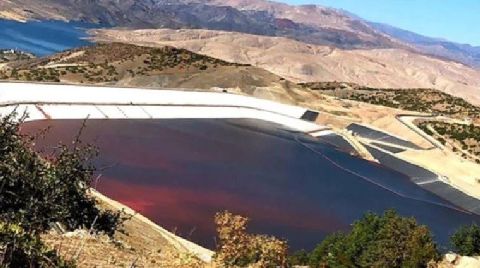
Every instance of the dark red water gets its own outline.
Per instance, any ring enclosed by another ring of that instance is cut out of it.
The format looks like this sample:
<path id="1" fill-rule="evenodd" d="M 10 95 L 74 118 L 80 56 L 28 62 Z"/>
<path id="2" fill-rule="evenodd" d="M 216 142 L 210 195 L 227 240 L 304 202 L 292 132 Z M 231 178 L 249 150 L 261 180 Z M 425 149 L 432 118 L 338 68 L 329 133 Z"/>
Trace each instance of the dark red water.
<path id="1" fill-rule="evenodd" d="M 270 234 L 287 239 L 293 249 L 312 249 L 327 234 L 335 231 L 348 229 L 349 225 L 368 211 L 380 213 L 389 208 L 394 208 L 403 215 L 416 217 L 421 223 L 429 225 L 440 243 L 446 244 L 448 237 L 459 225 L 480 222 L 478 217 L 454 208 L 449 203 L 417 186 L 404 175 L 373 163 L 356 158 L 336 149 L 329 144 L 264 122 L 248 120 L 90 120 L 82 136 L 84 141 L 92 142 L 99 146 L 101 154 L 97 162 L 99 167 L 112 166 L 103 172 L 97 186 L 102 193 L 135 209 L 159 224 L 195 242 L 211 248 L 215 246 L 213 216 L 217 212 L 225 209 L 251 217 L 251 232 Z M 31 121 L 23 126 L 24 132 L 34 132 L 47 126 L 52 126 L 50 133 L 44 141 L 39 142 L 39 147 L 70 142 L 82 124 L 80 120 Z"/>

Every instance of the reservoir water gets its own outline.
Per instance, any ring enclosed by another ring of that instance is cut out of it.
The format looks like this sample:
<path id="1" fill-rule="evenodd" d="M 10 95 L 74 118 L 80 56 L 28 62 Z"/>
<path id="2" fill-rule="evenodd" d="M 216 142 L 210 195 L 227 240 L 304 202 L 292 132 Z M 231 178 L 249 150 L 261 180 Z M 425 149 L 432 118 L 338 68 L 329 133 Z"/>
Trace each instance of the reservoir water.
<path id="1" fill-rule="evenodd" d="M 16 49 L 32 53 L 38 56 L 43 56 L 51 54 L 76 47 L 88 45 L 88 41 L 84 39 L 87 35 L 86 30 L 90 28 L 101 27 L 98 25 L 76 22 L 50 21 L 30 21 L 25 23 L 8 20 L 0 20 L 0 49 Z"/>
<path id="2" fill-rule="evenodd" d="M 96 184 L 97 189 L 108 196 L 133 208 L 162 226 L 182 236 L 207 247 L 214 248 L 215 227 L 212 218 L 217 211 L 226 210 L 248 216 L 251 220 L 250 232 L 268 234 L 287 239 L 292 249 L 311 249 L 328 234 L 340 230 L 347 230 L 351 223 L 368 211 L 379 213 L 394 207 L 401 215 L 415 217 L 420 223 L 428 225 L 434 233 L 437 242 L 447 246 L 449 236 L 461 225 L 480 221 L 478 216 L 465 212 L 446 201 L 412 183 L 409 177 L 380 165 L 354 157 L 327 142 L 269 123 L 253 120 L 176 120 L 89 120 L 82 136 L 83 141 L 93 143 L 99 147 L 100 155 L 96 163 L 98 167 L 110 167 L 102 171 L 102 176 Z M 48 150 L 59 141 L 67 143 L 75 137 L 82 124 L 82 120 L 29 121 L 21 129 L 28 134 L 48 126 L 52 127 L 46 138 L 38 142 L 39 147 Z"/>

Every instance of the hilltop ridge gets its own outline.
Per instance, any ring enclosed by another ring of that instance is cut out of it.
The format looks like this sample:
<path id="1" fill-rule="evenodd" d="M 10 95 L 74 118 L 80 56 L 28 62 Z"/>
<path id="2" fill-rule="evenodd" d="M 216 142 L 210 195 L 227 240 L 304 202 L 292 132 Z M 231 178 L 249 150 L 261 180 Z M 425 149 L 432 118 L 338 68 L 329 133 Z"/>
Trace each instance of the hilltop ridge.
<path id="1" fill-rule="evenodd" d="M 91 31 L 95 40 L 107 42 L 122 42 L 146 46 L 159 47 L 167 45 L 190 50 L 200 54 L 206 55 L 228 61 L 248 64 L 265 69 L 271 72 L 294 82 L 306 82 L 333 81 L 350 82 L 370 87 L 381 88 L 434 88 L 467 100 L 475 104 L 480 104 L 480 71 L 455 62 L 437 59 L 400 49 L 368 49 L 346 50 L 326 46 L 312 45 L 286 38 L 254 35 L 221 31 L 203 30 L 175 30 L 169 29 L 125 30 L 105 29 Z"/>
<path id="2" fill-rule="evenodd" d="M 117 43 L 108 43 L 74 49 L 42 58 L 10 62 L 0 68 L 0 79 L 43 82 L 59 82 L 73 84 L 94 84 L 152 88 L 182 88 L 210 90 L 227 90 L 233 92 L 262 96 L 275 94 L 280 99 L 288 95 L 286 93 L 299 86 L 266 70 L 246 64 L 230 62 L 199 54 L 183 49 L 166 46 L 158 48 L 146 47 Z"/>

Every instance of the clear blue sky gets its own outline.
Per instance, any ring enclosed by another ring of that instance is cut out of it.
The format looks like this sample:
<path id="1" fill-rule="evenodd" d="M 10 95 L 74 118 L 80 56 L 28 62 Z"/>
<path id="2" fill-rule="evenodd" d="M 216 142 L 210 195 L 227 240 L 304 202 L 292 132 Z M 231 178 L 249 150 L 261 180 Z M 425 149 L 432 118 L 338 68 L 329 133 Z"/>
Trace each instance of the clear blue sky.
<path id="1" fill-rule="evenodd" d="M 432 37 L 438 37 L 457 42 L 480 46 L 480 0 L 275 0 L 292 4 L 315 4 L 344 9 L 370 21 L 387 23 L 397 27 Z"/>

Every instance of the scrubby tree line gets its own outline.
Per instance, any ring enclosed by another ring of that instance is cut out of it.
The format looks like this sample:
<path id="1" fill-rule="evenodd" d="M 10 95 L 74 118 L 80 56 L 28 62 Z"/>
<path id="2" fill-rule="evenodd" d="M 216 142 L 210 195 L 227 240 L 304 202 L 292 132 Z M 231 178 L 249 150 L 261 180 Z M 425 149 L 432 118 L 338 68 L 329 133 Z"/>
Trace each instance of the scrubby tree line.
<path id="1" fill-rule="evenodd" d="M 456 144 L 456 146 L 452 146 L 452 150 L 462 155 L 463 158 L 471 159 L 464 151 L 468 151 L 472 155 L 480 156 L 480 127 L 473 124 L 462 124 L 450 123 L 439 121 L 423 121 L 418 123 L 417 122 L 418 127 L 428 135 L 433 136 L 444 145 L 446 145 L 448 140 L 452 144 Z M 474 158 L 473 160 L 480 165 L 480 159 Z M 430 127 L 437 133 L 435 133 L 428 127 Z"/>
<path id="2" fill-rule="evenodd" d="M 329 235 L 311 252 L 301 250 L 289 255 L 287 242 L 271 236 L 247 234 L 248 218 L 226 212 L 217 214 L 215 220 L 219 237 L 219 245 L 214 259 L 220 263 L 220 267 L 284 267 L 307 266 L 312 268 L 329 267 L 335 268 L 364 267 L 392 268 L 399 267 L 434 267 L 441 255 L 428 227 L 418 224 L 414 218 L 400 216 L 393 210 L 388 210 L 382 215 L 368 213 L 353 224 L 350 232 L 340 232 Z M 456 253 L 467 256 L 480 256 L 480 227 L 475 224 L 469 226 L 463 226 L 451 236 L 451 248 Z"/>
<path id="3" fill-rule="evenodd" d="M 350 83 L 330 82 L 315 82 L 313 83 L 302 83 L 298 85 L 308 89 L 321 91 L 322 93 L 345 99 L 363 102 L 371 104 L 411 111 L 424 112 L 434 114 L 441 114 L 448 115 L 459 118 L 469 117 L 470 118 L 480 118 L 480 108 L 462 99 L 434 89 L 424 89 L 420 88 L 416 89 L 399 89 L 377 88 L 365 87 Z"/>
<path id="4" fill-rule="evenodd" d="M 292 264 L 308 265 L 311 267 L 426 267 L 429 262 L 438 260 L 439 254 L 437 247 L 428 228 L 419 224 L 412 218 L 407 218 L 399 216 L 395 211 L 390 210 L 381 215 L 377 215 L 372 213 L 368 213 L 361 219 L 355 222 L 351 230 L 346 233 L 340 232 L 328 236 L 310 253 L 303 251 L 297 253 L 290 258 Z"/>

